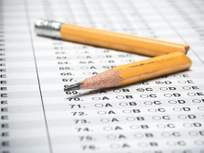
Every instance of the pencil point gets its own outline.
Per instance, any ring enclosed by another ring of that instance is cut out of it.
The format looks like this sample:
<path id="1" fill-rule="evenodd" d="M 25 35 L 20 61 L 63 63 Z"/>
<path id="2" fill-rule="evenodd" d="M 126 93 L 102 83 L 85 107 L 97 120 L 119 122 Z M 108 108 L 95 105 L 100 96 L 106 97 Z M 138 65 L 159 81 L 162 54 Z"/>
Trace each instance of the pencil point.
<path id="1" fill-rule="evenodd" d="M 70 84 L 72 85 L 65 86 L 64 91 L 78 90 L 80 89 L 80 87 L 81 83 L 76 83 L 74 84 Z"/>
<path id="2" fill-rule="evenodd" d="M 188 46 L 187 44 L 185 47 L 186 55 L 187 53 L 190 48 L 189 44 Z"/>

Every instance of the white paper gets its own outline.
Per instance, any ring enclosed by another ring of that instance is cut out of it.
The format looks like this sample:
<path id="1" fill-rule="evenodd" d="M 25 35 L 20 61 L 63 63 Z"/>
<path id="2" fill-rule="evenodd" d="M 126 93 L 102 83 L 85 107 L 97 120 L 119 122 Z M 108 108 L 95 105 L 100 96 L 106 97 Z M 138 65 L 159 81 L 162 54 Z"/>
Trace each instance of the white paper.
<path id="1" fill-rule="evenodd" d="M 1 84 L 0 92 L 1 96 L 0 105 L 0 153 L 85 153 L 89 152 L 100 153 L 204 153 L 204 74 L 203 66 L 204 59 L 204 23 L 203 8 L 204 4 L 202 0 L 193 1 L 187 0 L 159 0 L 155 1 L 147 0 L 58 0 L 31 0 L 2 0 L 0 4 L 0 77 Z M 191 48 L 188 55 L 193 61 L 192 68 L 188 71 L 122 88 L 76 96 L 85 91 L 64 92 L 64 86 L 80 81 L 85 78 L 118 65 L 147 58 L 142 56 L 68 42 L 35 36 L 33 24 L 39 18 L 56 20 L 69 23 L 138 35 L 148 37 L 154 37 L 179 43 L 189 44 Z"/>

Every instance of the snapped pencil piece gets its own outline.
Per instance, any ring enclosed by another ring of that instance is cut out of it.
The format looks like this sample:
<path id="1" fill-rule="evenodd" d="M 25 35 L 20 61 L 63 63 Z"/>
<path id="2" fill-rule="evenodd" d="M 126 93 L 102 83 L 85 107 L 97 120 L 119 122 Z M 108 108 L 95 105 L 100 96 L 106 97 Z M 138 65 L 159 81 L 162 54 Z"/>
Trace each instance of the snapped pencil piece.
<path id="1" fill-rule="evenodd" d="M 190 59 L 184 53 L 178 52 L 177 52 L 169 54 L 163 55 L 142 61 L 118 66 L 110 70 L 103 72 L 91 77 L 84 80 L 84 81 L 80 82 L 80 89 L 99 89 L 106 88 L 115 87 L 136 83 L 142 81 L 159 77 L 177 72 L 182 71 L 189 69 L 192 63 Z"/>
<path id="2" fill-rule="evenodd" d="M 92 45 L 102 47 L 114 49 L 118 50 L 140 54 L 150 56 L 156 56 L 174 52 L 181 52 L 185 54 L 186 54 L 189 48 L 189 46 L 185 44 L 180 44 L 164 41 L 136 36 L 119 33 L 102 30 L 93 28 L 83 27 L 75 25 L 65 23 L 61 23 L 56 21 L 42 20 L 38 20 L 35 24 L 35 29 L 37 34 L 39 35 L 51 37 L 59 38 L 70 41 Z"/>

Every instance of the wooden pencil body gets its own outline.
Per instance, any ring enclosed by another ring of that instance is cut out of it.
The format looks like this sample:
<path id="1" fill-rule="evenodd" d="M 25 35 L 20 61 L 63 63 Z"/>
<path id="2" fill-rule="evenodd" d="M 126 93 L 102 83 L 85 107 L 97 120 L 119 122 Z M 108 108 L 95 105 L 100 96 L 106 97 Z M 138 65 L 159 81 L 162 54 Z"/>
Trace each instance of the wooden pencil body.
<path id="1" fill-rule="evenodd" d="M 153 78 L 169 74 L 177 72 L 188 69 L 191 65 L 192 62 L 191 61 L 185 54 L 179 52 L 175 52 L 170 54 L 159 56 L 146 60 L 129 64 L 124 65 L 113 68 L 113 70 L 118 72 L 120 77 L 122 78 L 122 82 L 121 80 L 120 85 L 124 85 L 129 84 L 136 82 Z"/>
<path id="2" fill-rule="evenodd" d="M 112 69 L 99 74 L 90 78 L 84 80 L 82 84 L 82 88 L 89 88 L 94 89 L 105 88 L 121 86 L 130 84 L 145 80 L 170 74 L 188 69 L 191 65 L 191 60 L 184 54 L 180 52 L 177 52 L 169 54 L 163 55 L 142 61 L 118 66 Z"/>
<path id="3" fill-rule="evenodd" d="M 159 40 L 140 37 L 124 34 L 102 30 L 91 28 L 82 27 L 74 25 L 66 24 L 62 24 L 60 32 L 61 36 L 62 39 L 81 43 L 93 45 L 103 47 L 119 50 L 129 52 L 146 55 L 149 56 L 156 56 L 174 52 L 182 52 L 186 54 L 187 50 L 188 51 L 189 47 L 188 45 L 172 43 Z"/>

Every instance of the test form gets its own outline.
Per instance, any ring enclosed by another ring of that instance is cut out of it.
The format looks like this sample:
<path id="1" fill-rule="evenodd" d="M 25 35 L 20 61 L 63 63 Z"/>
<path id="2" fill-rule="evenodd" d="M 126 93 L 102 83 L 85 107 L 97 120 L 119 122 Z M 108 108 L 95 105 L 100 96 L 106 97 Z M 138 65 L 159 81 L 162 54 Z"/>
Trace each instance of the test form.
<path id="1" fill-rule="evenodd" d="M 0 7 L 0 135 L 0 153 L 121 153 L 204 153 L 204 35 L 204 0 L 159 0 L 155 1 L 147 0 L 32 0 L 0 0 Z M 64 91 L 65 86 L 78 82 L 85 78 L 119 65 L 148 58 L 139 55 L 64 41 L 55 39 L 36 36 L 34 29 L 34 22 L 39 19 L 49 19 L 88 27 L 92 27 L 135 35 L 154 38 L 180 43 L 190 44 L 188 55 L 192 60 L 193 64 L 191 70 L 143 82 L 129 86 L 83 94 L 84 91 Z"/>

